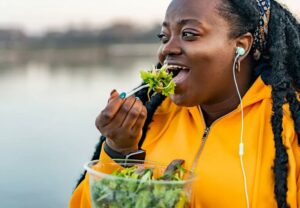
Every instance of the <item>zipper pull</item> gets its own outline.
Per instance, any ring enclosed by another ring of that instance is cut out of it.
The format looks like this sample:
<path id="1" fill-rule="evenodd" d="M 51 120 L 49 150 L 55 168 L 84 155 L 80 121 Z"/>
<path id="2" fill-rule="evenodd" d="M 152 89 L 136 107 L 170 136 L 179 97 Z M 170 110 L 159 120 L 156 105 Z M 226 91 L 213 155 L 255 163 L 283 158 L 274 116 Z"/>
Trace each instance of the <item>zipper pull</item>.
<path id="1" fill-rule="evenodd" d="M 202 135 L 202 140 L 205 140 L 207 136 L 210 129 L 211 128 L 207 127 L 204 129 L 203 137 Z"/>

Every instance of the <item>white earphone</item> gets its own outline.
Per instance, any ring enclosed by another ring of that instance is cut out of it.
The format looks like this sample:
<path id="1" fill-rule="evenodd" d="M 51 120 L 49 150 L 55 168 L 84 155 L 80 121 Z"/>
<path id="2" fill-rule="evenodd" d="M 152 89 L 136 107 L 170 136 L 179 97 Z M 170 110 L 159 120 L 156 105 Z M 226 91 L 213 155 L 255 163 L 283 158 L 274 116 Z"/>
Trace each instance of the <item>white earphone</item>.
<path id="1" fill-rule="evenodd" d="M 242 99 L 238 86 L 235 73 L 236 65 L 238 62 L 239 57 L 240 57 L 246 54 L 246 50 L 245 49 L 241 47 L 237 47 L 236 50 L 236 55 L 234 60 L 233 69 L 232 69 L 234 81 L 239 99 L 240 100 L 241 116 L 241 130 L 240 137 L 239 152 L 241 167 L 243 176 L 244 184 L 244 189 L 245 193 L 246 201 L 247 208 L 250 208 L 249 196 L 248 195 L 247 181 L 246 174 L 243 161 L 244 149 L 244 143 L 243 139 L 244 129 L 244 118 L 243 103 Z"/>
<path id="2" fill-rule="evenodd" d="M 240 47 L 237 47 L 236 52 L 237 56 L 241 56 L 245 55 L 246 52 L 244 48 Z"/>

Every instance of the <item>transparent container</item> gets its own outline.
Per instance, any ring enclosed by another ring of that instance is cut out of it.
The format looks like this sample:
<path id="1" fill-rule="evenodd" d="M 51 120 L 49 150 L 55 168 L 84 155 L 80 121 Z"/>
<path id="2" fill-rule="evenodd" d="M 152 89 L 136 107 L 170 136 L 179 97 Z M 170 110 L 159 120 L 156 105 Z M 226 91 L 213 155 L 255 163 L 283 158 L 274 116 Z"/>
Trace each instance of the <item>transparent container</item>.
<path id="1" fill-rule="evenodd" d="M 192 192 L 192 184 L 195 180 L 195 176 L 189 171 L 185 170 L 183 180 L 178 181 L 162 180 L 155 180 L 162 176 L 167 166 L 152 161 L 132 160 L 114 160 L 115 162 L 105 162 L 97 160 L 91 161 L 84 165 L 84 167 L 90 175 L 90 190 L 93 208 L 175 208 L 185 208 L 190 207 L 190 203 Z M 145 177 L 141 177 L 140 179 L 126 178 L 112 175 L 114 171 L 132 167 L 142 170 L 150 168 L 152 171 L 152 178 L 157 178 L 155 179 L 145 179 Z"/>

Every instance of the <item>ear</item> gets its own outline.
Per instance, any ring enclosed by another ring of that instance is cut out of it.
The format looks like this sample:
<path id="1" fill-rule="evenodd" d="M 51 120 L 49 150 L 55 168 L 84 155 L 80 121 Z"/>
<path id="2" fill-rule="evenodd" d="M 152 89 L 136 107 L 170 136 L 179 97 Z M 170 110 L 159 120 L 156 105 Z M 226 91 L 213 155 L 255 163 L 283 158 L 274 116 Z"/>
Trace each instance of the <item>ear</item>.
<path id="1" fill-rule="evenodd" d="M 253 38 L 254 39 L 251 33 L 249 32 L 246 33 L 242 35 L 237 38 L 236 39 L 236 48 L 239 47 L 241 47 L 245 49 L 245 54 L 242 56 L 241 56 L 239 60 L 241 61 L 245 59 L 247 57 L 251 50 L 253 42 Z"/>

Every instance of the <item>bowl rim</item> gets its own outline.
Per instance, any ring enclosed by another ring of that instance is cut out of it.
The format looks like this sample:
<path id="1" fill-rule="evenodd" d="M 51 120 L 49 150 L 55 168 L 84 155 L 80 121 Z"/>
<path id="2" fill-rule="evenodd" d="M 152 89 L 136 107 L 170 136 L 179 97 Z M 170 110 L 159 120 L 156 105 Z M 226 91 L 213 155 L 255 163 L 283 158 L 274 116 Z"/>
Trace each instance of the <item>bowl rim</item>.
<path id="1" fill-rule="evenodd" d="M 167 165 L 157 162 L 149 160 L 145 160 L 125 159 L 112 159 L 112 161 L 94 160 L 85 163 L 84 165 L 84 169 L 90 174 L 99 177 L 114 180 L 121 180 L 131 182 L 138 182 L 141 180 L 139 179 L 125 178 L 117 176 L 113 176 L 113 175 L 93 170 L 91 167 L 92 166 L 99 162 L 103 162 L 105 164 L 114 164 L 118 162 L 132 163 L 134 162 L 136 163 L 141 162 L 145 163 L 152 164 L 159 167 L 166 167 Z M 190 174 L 188 175 L 187 179 L 178 181 L 155 180 L 151 180 L 145 181 L 146 183 L 157 184 L 172 184 L 177 185 L 190 184 L 196 180 L 197 180 L 196 174 L 186 169 L 185 170 L 189 171 Z"/>

